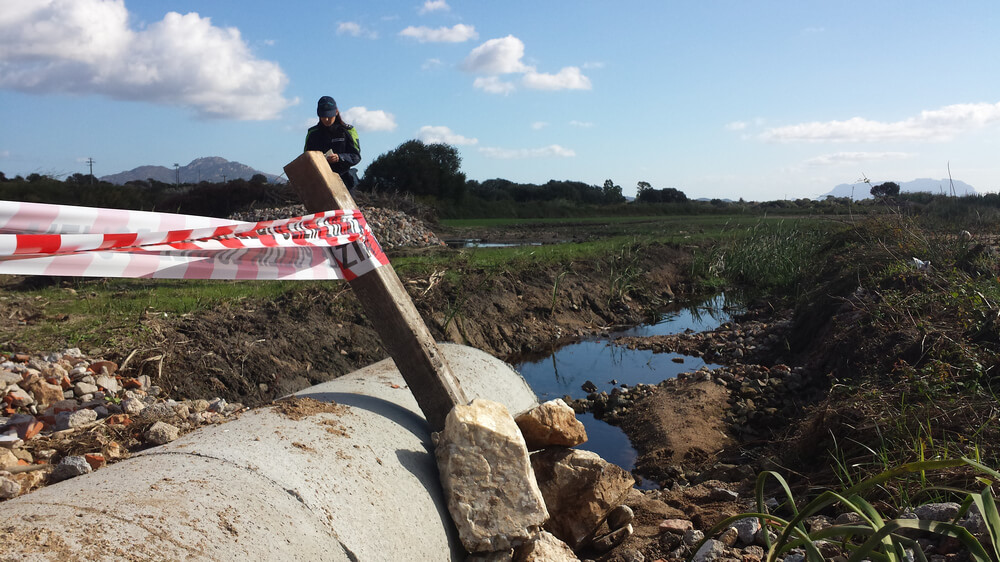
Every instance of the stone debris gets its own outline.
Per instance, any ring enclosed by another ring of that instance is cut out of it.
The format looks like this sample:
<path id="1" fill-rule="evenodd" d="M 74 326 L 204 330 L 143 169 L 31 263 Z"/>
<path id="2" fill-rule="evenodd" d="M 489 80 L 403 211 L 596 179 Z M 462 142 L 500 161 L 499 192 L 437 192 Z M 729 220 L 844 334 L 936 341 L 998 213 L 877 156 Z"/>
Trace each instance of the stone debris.
<path id="1" fill-rule="evenodd" d="M 516 549 L 513 558 L 513 562 L 578 562 L 579 560 L 571 548 L 565 543 L 546 531 L 543 531 Z"/>
<path id="2" fill-rule="evenodd" d="M 162 445 L 171 442 L 179 437 L 180 431 L 177 427 L 161 421 L 157 421 L 148 429 L 145 435 L 147 442 L 156 445 Z"/>
<path id="3" fill-rule="evenodd" d="M 457 527 L 460 540 L 469 552 L 490 552 L 506 550 L 524 543 L 538 533 L 549 515 L 533 471 L 524 440 L 513 418 L 504 405 L 478 398 L 466 406 L 456 406 L 447 416 L 444 428 L 438 437 L 435 454 L 449 511 Z"/>
<path id="4" fill-rule="evenodd" d="M 568 544 L 574 551 L 586 545 L 610 512 L 624 502 L 635 481 L 631 474 L 620 467 L 609 463 L 593 452 L 567 448 L 551 448 L 532 454 L 531 463 L 540 489 L 552 518 L 545 524 L 545 529 Z"/>
<path id="5" fill-rule="evenodd" d="M 446 245 L 429 228 L 425 222 L 403 212 L 390 209 L 366 206 L 361 195 L 356 198 L 365 219 L 382 248 L 386 250 L 402 247 L 425 247 Z M 303 204 L 277 208 L 260 208 L 234 214 L 230 218 L 237 220 L 252 222 L 302 216 L 308 214 Z"/>
<path id="6" fill-rule="evenodd" d="M 577 419 L 576 414 L 562 399 L 555 399 L 544 403 L 516 417 L 515 420 L 523 436 L 529 450 L 534 451 L 553 446 L 561 446 L 570 447 L 584 443 L 587 439 L 586 431 L 582 423 Z"/>
<path id="7" fill-rule="evenodd" d="M 71 348 L 52 353 L 33 355 L 18 353 L 0 355 L 0 500 L 10 499 L 45 485 L 100 469 L 108 463 L 127 458 L 132 450 L 165 443 L 201 425 L 223 422 L 244 409 L 240 403 L 228 403 L 221 399 L 178 402 L 165 398 L 148 376 L 132 377 L 122 373 L 114 362 L 86 357 L 79 349 Z"/>

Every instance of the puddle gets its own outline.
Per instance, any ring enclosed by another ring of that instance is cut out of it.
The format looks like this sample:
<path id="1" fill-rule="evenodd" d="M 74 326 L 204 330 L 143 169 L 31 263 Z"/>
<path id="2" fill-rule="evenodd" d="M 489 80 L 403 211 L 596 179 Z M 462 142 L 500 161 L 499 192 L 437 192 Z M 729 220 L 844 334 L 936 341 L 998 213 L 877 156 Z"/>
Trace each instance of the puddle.
<path id="1" fill-rule="evenodd" d="M 610 392 L 616 385 L 657 384 L 682 372 L 696 371 L 703 366 L 710 368 L 718 367 L 699 358 L 669 353 L 655 353 L 647 350 L 630 350 L 620 346 L 608 346 L 609 340 L 622 336 L 636 336 L 643 337 L 680 333 L 686 330 L 701 331 L 712 330 L 730 319 L 724 295 L 720 295 L 696 305 L 663 312 L 656 322 L 612 333 L 609 337 L 590 337 L 564 346 L 541 358 L 519 363 L 514 366 L 525 378 L 541 402 L 568 395 L 575 399 L 584 398 L 589 394 L 580 388 L 587 380 L 591 381 L 602 391 Z M 588 442 L 577 447 L 597 453 L 607 460 L 629 470 L 634 468 L 637 455 L 624 433 L 619 428 L 595 419 L 591 413 L 577 415 L 587 430 Z"/>
<path id="2" fill-rule="evenodd" d="M 532 246 L 541 246 L 542 242 L 523 242 L 511 243 L 489 242 L 479 239 L 448 239 L 444 241 L 447 246 L 453 248 L 496 248 L 509 247 Z"/>

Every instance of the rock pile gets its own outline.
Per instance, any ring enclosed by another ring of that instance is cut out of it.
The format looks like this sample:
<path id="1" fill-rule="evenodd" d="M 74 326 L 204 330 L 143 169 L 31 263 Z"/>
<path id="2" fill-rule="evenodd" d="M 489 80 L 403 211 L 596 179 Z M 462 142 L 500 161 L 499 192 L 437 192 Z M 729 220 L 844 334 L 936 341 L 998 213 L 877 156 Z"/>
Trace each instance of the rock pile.
<path id="1" fill-rule="evenodd" d="M 569 448 L 586 440 L 585 431 L 568 406 L 560 400 L 550 401 L 514 419 L 502 404 L 478 399 L 466 406 L 456 406 L 448 416 L 443 431 L 436 435 L 436 456 L 449 509 L 463 544 L 472 554 L 468 561 L 576 561 L 578 552 L 605 554 L 618 546 L 633 533 L 631 509 L 623 504 L 635 481 L 628 472 L 603 460 L 595 453 Z M 530 453 L 523 433 L 529 434 L 534 452 Z"/>
<path id="2" fill-rule="evenodd" d="M 168 442 L 200 425 L 225 421 L 227 417 L 243 410 L 243 405 L 220 399 L 177 402 L 164 397 L 160 388 L 152 384 L 148 376 L 133 378 L 121 374 L 117 363 L 87 357 L 74 347 L 45 355 L 7 354 L 0 357 L 0 396 L 2 400 L 0 419 L 0 499 L 9 499 L 43 485 L 84 474 L 127 456 L 136 449 Z"/>
<path id="3" fill-rule="evenodd" d="M 387 250 L 402 247 L 416 247 L 443 246 L 444 244 L 428 227 L 423 221 L 400 211 L 373 207 L 362 207 L 361 209 L 366 220 L 383 249 Z M 271 208 L 261 208 L 234 214 L 230 218 L 236 220 L 251 222 L 289 218 L 308 214 L 303 204 L 294 206 Z"/>

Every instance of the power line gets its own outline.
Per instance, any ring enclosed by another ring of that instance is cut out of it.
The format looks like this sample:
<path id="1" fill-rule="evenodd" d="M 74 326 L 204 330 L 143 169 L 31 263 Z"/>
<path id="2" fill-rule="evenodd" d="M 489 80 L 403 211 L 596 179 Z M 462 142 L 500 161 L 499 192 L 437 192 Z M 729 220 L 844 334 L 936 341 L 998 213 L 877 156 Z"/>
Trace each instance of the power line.
<path id="1" fill-rule="evenodd" d="M 93 169 L 93 165 L 95 162 L 93 158 L 89 157 L 87 161 L 87 163 L 89 166 L 90 173 L 89 171 L 90 179 L 90 183 L 92 186 L 94 182 Z"/>

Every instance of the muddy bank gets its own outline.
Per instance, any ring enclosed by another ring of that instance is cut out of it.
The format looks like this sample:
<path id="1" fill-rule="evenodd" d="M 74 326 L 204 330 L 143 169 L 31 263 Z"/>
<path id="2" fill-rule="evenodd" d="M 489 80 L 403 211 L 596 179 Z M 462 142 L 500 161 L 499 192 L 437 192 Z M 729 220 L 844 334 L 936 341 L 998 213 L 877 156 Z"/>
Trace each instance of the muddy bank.
<path id="1" fill-rule="evenodd" d="M 240 302 L 180 318 L 149 317 L 143 320 L 154 342 L 147 348 L 138 350 L 131 364 L 139 366 L 137 375 L 150 375 L 175 399 L 216 396 L 253 406 L 358 369 L 388 356 L 350 288 L 342 283 L 310 283 L 271 302 Z M 673 246 L 655 244 L 645 248 L 638 265 L 641 272 L 621 299 L 613 293 L 606 264 L 592 262 L 533 267 L 517 272 L 464 269 L 420 275 L 399 271 L 401 280 L 436 339 L 472 346 L 504 359 L 550 346 L 561 340 L 607 330 L 610 326 L 641 323 L 676 295 L 684 295 L 689 286 L 682 273 L 687 271 L 688 254 Z M 119 350 L 111 354 L 112 360 L 121 360 L 133 350 Z"/>

